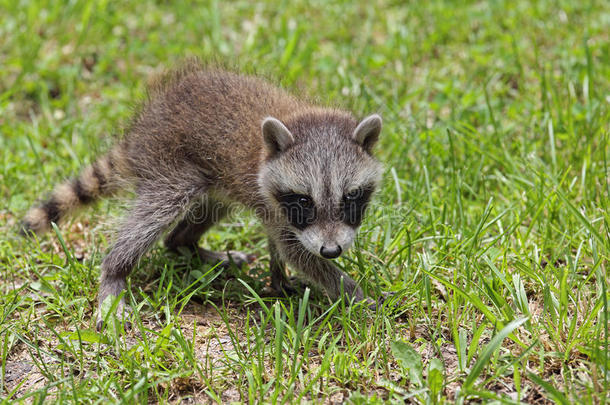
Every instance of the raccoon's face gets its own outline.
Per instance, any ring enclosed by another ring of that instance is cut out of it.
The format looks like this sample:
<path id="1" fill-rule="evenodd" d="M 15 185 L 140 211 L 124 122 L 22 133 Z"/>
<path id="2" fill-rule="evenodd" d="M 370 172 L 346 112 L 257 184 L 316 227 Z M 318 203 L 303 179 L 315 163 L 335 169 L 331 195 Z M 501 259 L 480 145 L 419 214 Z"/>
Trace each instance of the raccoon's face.
<path id="1" fill-rule="evenodd" d="M 285 124 L 274 118 L 266 118 L 261 126 L 267 150 L 267 158 L 263 164 L 259 176 L 259 184 L 267 201 L 275 208 L 275 213 L 285 225 L 283 232 L 285 239 L 297 240 L 312 254 L 328 259 L 333 259 L 339 256 L 352 245 L 369 201 L 379 182 L 381 175 L 381 166 L 371 155 L 371 150 L 379 136 L 382 121 L 378 115 L 371 115 L 358 124 L 351 117 L 336 113 L 316 113 L 298 116 Z"/>

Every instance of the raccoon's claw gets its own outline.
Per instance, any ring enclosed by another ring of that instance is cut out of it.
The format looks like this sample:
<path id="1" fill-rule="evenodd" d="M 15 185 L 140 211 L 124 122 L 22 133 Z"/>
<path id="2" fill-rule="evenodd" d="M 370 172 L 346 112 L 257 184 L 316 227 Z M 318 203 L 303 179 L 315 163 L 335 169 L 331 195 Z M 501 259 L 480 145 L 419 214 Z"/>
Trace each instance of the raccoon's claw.
<path id="1" fill-rule="evenodd" d="M 376 311 L 378 307 L 378 305 L 376 301 L 368 297 L 364 300 L 366 304 L 371 311 Z"/>
<path id="2" fill-rule="evenodd" d="M 129 320 L 131 317 L 132 311 L 130 307 L 125 304 L 119 304 L 116 310 L 116 314 L 111 314 L 110 317 L 115 316 L 118 318 L 119 322 L 123 324 L 125 331 L 131 330 L 132 326 L 131 322 Z M 96 329 L 99 333 L 105 328 L 104 318 L 101 309 L 98 312 L 96 323 Z"/>
<path id="3" fill-rule="evenodd" d="M 280 286 L 281 290 L 277 292 L 283 293 L 286 297 L 297 295 L 299 292 L 296 286 L 298 285 L 299 281 L 294 277 L 290 277 L 288 281 L 284 283 Z"/>
<path id="4" fill-rule="evenodd" d="M 249 264 L 253 262 L 256 258 L 256 256 L 251 254 L 247 254 L 239 251 L 227 251 L 226 254 L 227 259 L 223 261 L 223 266 L 226 262 L 228 267 L 232 261 L 236 266 L 241 268 L 245 264 Z"/>
<path id="5" fill-rule="evenodd" d="M 305 286 L 298 278 L 294 277 L 290 277 L 286 280 L 280 281 L 281 282 L 272 283 L 271 288 L 273 295 L 280 295 L 288 297 L 300 294 L 300 290 L 303 290 Z"/>
<path id="6" fill-rule="evenodd" d="M 287 283 L 283 283 L 279 286 L 272 286 L 270 290 L 271 295 L 276 296 L 281 296 L 288 297 L 292 296 L 297 295 L 298 292 L 294 287 Z"/>
<path id="7" fill-rule="evenodd" d="M 101 331 L 105 328 L 105 324 L 103 320 L 98 318 L 96 322 L 96 330 L 99 332 L 103 332 Z M 121 322 L 125 331 L 130 331 L 132 328 L 132 323 L 129 321 L 123 319 Z"/>
<path id="8" fill-rule="evenodd" d="M 376 301 L 370 298 L 366 298 L 366 302 L 368 306 L 369 310 L 376 311 L 381 308 L 387 299 L 394 295 L 393 291 L 389 293 L 387 292 L 383 292 L 380 297 Z"/>
<path id="9" fill-rule="evenodd" d="M 290 297 L 294 296 L 298 294 L 298 290 L 288 284 L 284 285 L 283 285 L 281 289 L 274 289 L 277 296 L 278 295 L 283 296 L 287 298 Z"/>
<path id="10" fill-rule="evenodd" d="M 202 261 L 212 264 L 220 263 L 218 267 L 225 268 L 229 268 L 233 262 L 239 269 L 245 264 L 253 263 L 252 262 L 257 259 L 255 255 L 245 253 L 238 251 L 216 252 L 201 248 L 198 248 L 198 255 Z"/>

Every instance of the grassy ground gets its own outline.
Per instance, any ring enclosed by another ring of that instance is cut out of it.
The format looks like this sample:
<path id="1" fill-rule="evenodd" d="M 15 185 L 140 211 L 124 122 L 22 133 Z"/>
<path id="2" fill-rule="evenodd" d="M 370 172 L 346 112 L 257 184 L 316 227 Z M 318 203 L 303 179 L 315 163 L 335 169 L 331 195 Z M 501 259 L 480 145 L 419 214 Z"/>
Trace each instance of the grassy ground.
<path id="1" fill-rule="evenodd" d="M 466 402 L 605 403 L 610 399 L 609 217 L 610 4 L 603 1 L 553 1 L 429 2 L 363 1 L 358 5 L 348 1 L 234 2 L 74 2 L 1 0 L 0 5 L 0 362 L 0 398 L 7 400 L 85 402 L 107 401 L 334 402 L 369 403 L 407 400 L 420 403 Z M 260 227 L 251 215 L 237 216 L 204 237 L 203 243 L 216 249 L 239 248 L 259 255 L 251 268 L 220 272 L 186 258 L 168 254 L 160 244 L 142 260 L 132 278 L 128 298 L 136 309 L 134 328 L 125 334 L 117 327 L 98 335 L 93 320 L 100 260 L 110 241 L 109 223 L 121 210 L 106 201 L 78 215 L 38 241 L 25 241 L 15 234 L 16 223 L 32 202 L 107 147 L 109 135 L 119 133 L 151 72 L 191 54 L 265 71 L 290 89 L 299 89 L 325 102 L 345 105 L 361 116 L 377 110 L 384 116 L 383 138 L 377 152 L 386 165 L 383 187 L 362 228 L 357 246 L 338 262 L 370 292 L 394 291 L 396 307 L 374 312 L 330 302 L 318 290 L 293 299 L 265 299 L 257 294 L 266 284 L 268 257 Z"/>

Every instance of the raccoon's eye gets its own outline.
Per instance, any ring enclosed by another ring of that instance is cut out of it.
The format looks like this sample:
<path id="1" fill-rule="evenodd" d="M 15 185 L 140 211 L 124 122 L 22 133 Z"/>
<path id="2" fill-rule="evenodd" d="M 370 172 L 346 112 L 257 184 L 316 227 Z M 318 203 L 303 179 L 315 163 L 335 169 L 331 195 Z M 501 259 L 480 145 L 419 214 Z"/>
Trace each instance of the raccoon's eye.
<path id="1" fill-rule="evenodd" d="M 309 209 L 314 207 L 314 203 L 312 198 L 308 195 L 293 193 L 288 193 L 282 193 L 277 196 L 277 200 L 283 205 L 292 206 L 298 206 L 302 208 Z"/>
<path id="2" fill-rule="evenodd" d="M 308 196 L 299 196 L 298 201 L 299 205 L 304 208 L 312 208 L 313 206 L 313 200 Z"/>
<path id="3" fill-rule="evenodd" d="M 361 189 L 357 189 L 348 193 L 344 196 L 345 200 L 350 201 L 355 201 L 362 197 L 363 195 L 363 193 Z"/>
<path id="4" fill-rule="evenodd" d="M 313 199 L 307 195 L 287 192 L 289 193 L 282 193 L 277 196 L 277 199 L 284 213 L 292 225 L 298 229 L 303 229 L 314 222 L 316 217 L 316 211 Z"/>
<path id="5" fill-rule="evenodd" d="M 359 226 L 361 222 L 370 197 L 373 191 L 373 186 L 369 187 L 364 187 L 351 191 L 343 196 L 343 200 L 341 204 L 341 210 L 342 220 L 347 224 L 351 226 Z"/>

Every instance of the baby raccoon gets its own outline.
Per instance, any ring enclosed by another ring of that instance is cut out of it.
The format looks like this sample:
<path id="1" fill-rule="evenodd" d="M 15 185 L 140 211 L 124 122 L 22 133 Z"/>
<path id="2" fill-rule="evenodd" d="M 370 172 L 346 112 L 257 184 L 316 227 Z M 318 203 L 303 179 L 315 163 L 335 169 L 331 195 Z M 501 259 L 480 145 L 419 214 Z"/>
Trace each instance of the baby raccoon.
<path id="1" fill-rule="evenodd" d="M 382 166 L 371 154 L 380 133 L 382 122 L 380 116 L 373 114 L 359 122 L 348 112 L 311 105 L 258 78 L 202 66 L 194 60 L 179 68 L 163 75 L 148 87 L 148 97 L 132 120 L 124 136 L 109 152 L 84 169 L 79 176 L 58 186 L 46 201 L 28 212 L 23 222 L 23 232 L 42 232 L 75 208 L 130 185 L 135 192 L 135 197 L 101 266 L 101 282 L 98 297 L 100 306 L 108 296 L 118 297 L 125 287 L 127 277 L 140 258 L 166 231 L 165 244 L 170 249 L 188 248 L 204 261 L 225 266 L 232 262 L 239 266 L 251 260 L 251 256 L 236 251 L 214 252 L 199 247 L 198 242 L 203 233 L 223 218 L 234 201 L 254 210 L 262 222 L 268 236 L 272 287 L 279 292 L 292 292 L 284 267 L 286 262 L 324 290 L 334 300 L 343 292 L 358 301 L 366 299 L 357 283 L 335 266 L 332 261 L 346 251 L 352 244 L 370 198 L 380 181 Z M 122 299 L 118 306 L 121 312 L 127 309 Z M 100 309 L 96 326 L 103 325 Z"/>

